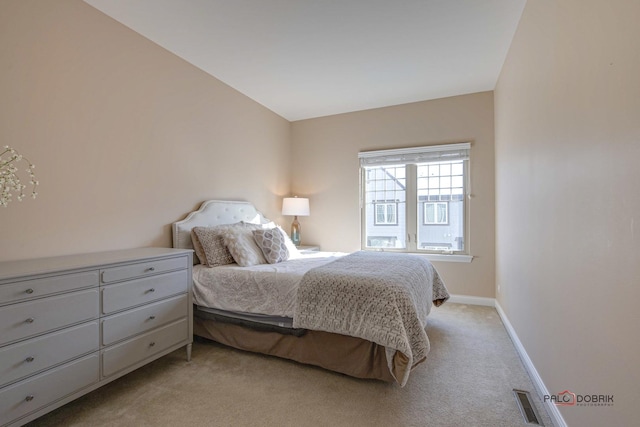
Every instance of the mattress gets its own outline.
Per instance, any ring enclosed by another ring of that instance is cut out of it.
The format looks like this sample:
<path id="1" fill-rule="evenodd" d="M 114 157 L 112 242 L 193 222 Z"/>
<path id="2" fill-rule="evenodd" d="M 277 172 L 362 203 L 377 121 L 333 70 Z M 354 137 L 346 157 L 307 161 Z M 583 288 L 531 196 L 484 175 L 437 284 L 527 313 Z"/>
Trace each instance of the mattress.
<path id="1" fill-rule="evenodd" d="M 293 328 L 293 320 L 291 317 L 275 316 L 263 314 L 257 314 L 242 312 L 224 310 L 200 306 L 197 306 L 195 314 L 205 318 L 248 326 L 253 326 L 253 324 L 271 325 L 283 328 Z"/>
<path id="2" fill-rule="evenodd" d="M 193 269 L 193 291 L 194 303 L 198 306 L 230 312 L 245 316 L 260 315 L 250 320 L 257 321 L 266 319 L 293 318 L 297 288 L 304 274 L 311 269 L 328 263 L 347 254 L 332 252 L 316 252 L 312 254 L 302 254 L 292 259 L 277 264 L 264 264 L 248 267 L 241 267 L 235 264 L 215 267 L 206 267 L 202 265 L 196 265 Z"/>

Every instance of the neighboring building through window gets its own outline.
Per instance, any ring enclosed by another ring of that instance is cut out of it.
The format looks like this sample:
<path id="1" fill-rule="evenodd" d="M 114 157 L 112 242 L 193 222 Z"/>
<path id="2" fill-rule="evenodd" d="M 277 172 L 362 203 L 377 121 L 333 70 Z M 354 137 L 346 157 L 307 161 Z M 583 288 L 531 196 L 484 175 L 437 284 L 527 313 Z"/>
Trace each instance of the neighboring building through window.
<path id="1" fill-rule="evenodd" d="M 379 249 L 414 252 L 467 253 L 466 242 L 468 215 L 466 200 L 468 184 L 468 164 L 470 144 L 465 143 L 392 150 L 365 152 L 359 153 L 362 182 L 361 189 L 362 211 L 362 249 Z"/>

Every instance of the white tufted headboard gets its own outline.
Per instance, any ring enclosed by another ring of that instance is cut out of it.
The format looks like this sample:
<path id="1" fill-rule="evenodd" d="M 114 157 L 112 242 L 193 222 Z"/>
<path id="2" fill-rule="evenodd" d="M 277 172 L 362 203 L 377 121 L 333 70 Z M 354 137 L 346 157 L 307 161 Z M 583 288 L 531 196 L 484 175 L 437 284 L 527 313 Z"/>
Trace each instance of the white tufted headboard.
<path id="1" fill-rule="evenodd" d="M 242 221 L 259 224 L 269 222 L 250 202 L 240 201 L 209 200 L 202 203 L 198 210 L 189 213 L 185 219 L 172 223 L 173 247 L 183 249 L 193 249 L 191 237 L 191 228 L 198 226 L 204 226 L 208 227 L 218 225 L 235 223 Z"/>

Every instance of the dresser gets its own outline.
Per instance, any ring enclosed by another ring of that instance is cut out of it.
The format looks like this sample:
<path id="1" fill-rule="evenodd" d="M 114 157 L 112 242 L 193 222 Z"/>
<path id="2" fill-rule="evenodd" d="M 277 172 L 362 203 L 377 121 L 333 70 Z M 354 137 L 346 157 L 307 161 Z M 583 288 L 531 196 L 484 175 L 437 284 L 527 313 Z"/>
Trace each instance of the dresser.
<path id="1" fill-rule="evenodd" d="M 0 426 L 19 426 L 181 347 L 186 347 L 186 359 L 190 360 L 193 331 L 192 320 L 191 285 L 192 250 L 158 248 L 134 249 L 0 263 Z"/>

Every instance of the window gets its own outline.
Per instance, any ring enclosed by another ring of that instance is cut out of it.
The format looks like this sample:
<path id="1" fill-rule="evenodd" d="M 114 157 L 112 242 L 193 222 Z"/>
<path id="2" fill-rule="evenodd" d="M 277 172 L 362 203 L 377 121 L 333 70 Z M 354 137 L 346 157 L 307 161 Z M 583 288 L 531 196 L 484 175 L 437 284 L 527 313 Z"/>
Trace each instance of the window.
<path id="1" fill-rule="evenodd" d="M 466 198 L 469 178 L 468 167 L 470 143 L 463 143 L 402 149 L 365 152 L 359 153 L 361 169 L 362 249 L 379 249 L 412 252 L 463 254 L 468 253 L 467 240 L 468 209 Z"/>
<path id="2" fill-rule="evenodd" d="M 366 221 L 370 228 L 366 238 L 365 247 L 403 249 L 405 244 L 404 234 L 405 230 L 404 212 L 406 211 L 406 167 L 402 165 L 389 165 L 382 168 L 377 167 L 362 169 L 367 184 L 364 197 L 367 201 Z"/>
<path id="3" fill-rule="evenodd" d="M 384 225 L 397 225 L 397 203 L 375 203 L 375 226 Z"/>
<path id="4" fill-rule="evenodd" d="M 448 202 L 426 202 L 422 204 L 424 209 L 423 216 L 423 225 L 448 225 Z"/>

